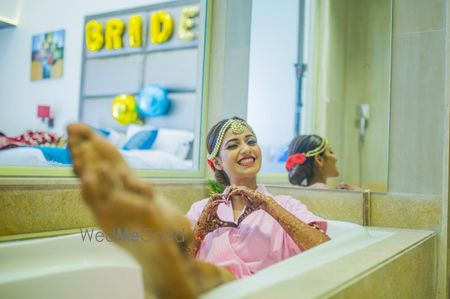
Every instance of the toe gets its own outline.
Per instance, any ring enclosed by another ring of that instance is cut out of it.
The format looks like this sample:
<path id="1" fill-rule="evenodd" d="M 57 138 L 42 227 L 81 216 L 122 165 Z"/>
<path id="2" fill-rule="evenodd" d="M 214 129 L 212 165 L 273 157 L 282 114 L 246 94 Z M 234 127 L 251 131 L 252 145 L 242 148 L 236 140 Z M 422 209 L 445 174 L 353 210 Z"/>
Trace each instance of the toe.
<path id="1" fill-rule="evenodd" d="M 94 135 L 94 131 L 88 126 L 84 124 L 80 123 L 72 123 L 74 124 L 69 124 L 67 127 L 67 131 L 70 139 L 71 136 L 77 139 L 82 140 L 90 139 Z"/>

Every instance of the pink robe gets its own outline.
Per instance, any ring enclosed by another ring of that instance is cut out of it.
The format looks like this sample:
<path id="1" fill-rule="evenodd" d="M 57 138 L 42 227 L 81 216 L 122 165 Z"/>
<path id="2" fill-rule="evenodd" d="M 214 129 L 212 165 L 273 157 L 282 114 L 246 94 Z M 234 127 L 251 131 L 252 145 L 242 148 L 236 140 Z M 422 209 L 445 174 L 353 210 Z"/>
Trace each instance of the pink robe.
<path id="1" fill-rule="evenodd" d="M 262 210 L 258 210 L 246 217 L 241 223 L 238 228 L 220 228 L 208 234 L 205 238 L 197 255 L 197 258 L 217 265 L 225 267 L 233 273 L 236 278 L 241 278 L 255 273 L 260 270 L 301 252 L 301 251 L 292 239 L 277 222 L 269 214 Z M 290 212 L 302 221 L 308 224 L 316 223 L 322 229 L 326 232 L 327 222 L 323 219 L 313 214 L 299 201 L 290 196 L 273 196 L 268 193 L 264 185 L 258 185 L 257 191 L 263 194 L 271 196 L 284 208 Z M 204 207 L 209 199 L 205 199 L 193 204 L 186 215 L 194 227 Z M 222 220 L 234 222 L 233 211 L 231 205 L 220 204 L 218 208 L 218 215 Z"/>

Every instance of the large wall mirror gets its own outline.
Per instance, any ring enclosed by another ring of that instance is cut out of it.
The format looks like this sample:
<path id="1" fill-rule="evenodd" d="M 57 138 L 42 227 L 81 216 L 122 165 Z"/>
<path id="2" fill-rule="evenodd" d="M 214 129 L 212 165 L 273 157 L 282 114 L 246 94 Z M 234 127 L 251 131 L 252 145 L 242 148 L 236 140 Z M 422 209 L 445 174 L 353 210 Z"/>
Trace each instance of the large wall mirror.
<path id="1" fill-rule="evenodd" d="M 392 1 L 388 0 L 288 0 L 275 3 L 271 1 L 252 1 L 252 8 L 248 103 L 248 119 L 257 133 L 263 152 L 263 173 L 285 172 L 286 148 L 294 136 L 301 134 L 315 134 L 327 137 L 337 157 L 340 176 L 330 181 L 330 186 L 339 182 L 351 183 L 376 191 L 387 191 L 390 88 Z"/>
<path id="2" fill-rule="evenodd" d="M 104 5 L 104 11 L 97 9 L 86 9 L 80 16 L 84 23 L 76 28 L 69 21 L 60 23 L 58 28 L 65 28 L 66 43 L 58 48 L 66 52 L 78 51 L 81 62 L 75 67 L 80 67 L 80 81 L 73 83 L 79 91 L 78 120 L 90 126 L 118 148 L 129 164 L 143 174 L 162 176 L 199 175 L 199 168 L 203 102 L 205 55 L 205 41 L 208 9 L 206 0 L 182 0 L 178 1 L 163 1 L 145 6 L 134 6 L 112 9 L 120 4 Z M 36 121 L 40 116 L 44 123 L 24 128 L 32 132 L 24 134 L 5 132 L 1 143 L 0 156 L 1 174 L 48 175 L 70 175 L 71 160 L 66 145 L 64 126 L 75 119 L 62 115 L 61 111 L 65 104 L 61 98 L 61 102 L 48 105 L 33 105 L 30 109 L 37 109 Z M 34 56 L 47 55 L 48 43 L 52 44 L 51 36 L 41 41 L 43 45 L 33 45 Z M 73 44 L 72 31 L 81 32 L 83 37 L 79 44 Z M 65 72 L 72 72 L 69 66 L 73 66 L 70 55 L 65 55 Z M 35 85 L 46 84 L 49 94 L 55 81 L 50 80 L 32 83 Z M 38 131 L 52 132 L 51 136 L 37 136 Z"/>

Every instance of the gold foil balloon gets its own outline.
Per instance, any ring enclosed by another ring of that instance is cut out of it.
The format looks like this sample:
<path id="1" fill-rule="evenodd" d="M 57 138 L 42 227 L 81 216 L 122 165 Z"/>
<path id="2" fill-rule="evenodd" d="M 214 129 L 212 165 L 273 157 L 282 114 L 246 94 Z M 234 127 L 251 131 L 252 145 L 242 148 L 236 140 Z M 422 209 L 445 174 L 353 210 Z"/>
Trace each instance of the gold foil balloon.
<path id="1" fill-rule="evenodd" d="M 141 123 L 139 120 L 136 99 L 132 95 L 126 94 L 121 94 L 116 96 L 113 102 L 112 107 L 112 116 L 119 124 L 124 125 L 128 125 L 132 123 Z"/>

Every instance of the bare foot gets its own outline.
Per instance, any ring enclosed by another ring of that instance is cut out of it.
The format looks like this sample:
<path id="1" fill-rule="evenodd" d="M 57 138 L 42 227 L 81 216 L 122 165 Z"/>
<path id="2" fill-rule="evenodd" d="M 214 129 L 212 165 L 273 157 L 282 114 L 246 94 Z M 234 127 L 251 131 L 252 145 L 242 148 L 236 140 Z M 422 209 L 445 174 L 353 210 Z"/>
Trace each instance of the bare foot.
<path id="1" fill-rule="evenodd" d="M 96 134 L 88 127 L 82 124 L 73 124 L 68 127 L 69 137 L 68 143 L 73 159 L 73 167 L 76 174 L 82 181 L 83 192 L 83 196 L 86 202 L 90 207 L 95 208 L 101 203 L 109 198 L 112 194 L 116 194 L 122 192 L 138 196 L 143 200 L 151 201 L 168 218 L 165 224 L 166 229 L 172 232 L 183 233 L 184 242 L 189 243 L 191 240 L 191 229 L 190 222 L 184 217 L 183 213 L 155 192 L 151 185 L 144 183 L 137 178 L 132 169 L 130 169 L 118 151 L 109 143 L 100 136 Z M 105 228 L 111 228 L 111 224 L 104 222 Z M 94 180 L 98 185 L 91 184 Z"/>
<path id="2" fill-rule="evenodd" d="M 114 239 L 117 243 L 133 254 L 143 267 L 145 288 L 152 290 L 160 298 L 195 298 L 198 293 L 196 282 L 191 274 L 192 268 L 192 262 L 184 253 L 182 249 L 185 245 L 182 241 L 189 242 L 191 235 L 190 223 L 181 212 L 160 196 L 156 194 L 151 186 L 141 182 L 127 165 L 117 150 L 109 143 L 86 126 L 81 124 L 73 124 L 68 127 L 69 139 L 68 143 L 72 156 L 74 171 L 81 180 L 83 197 L 93 212 L 101 229 L 106 232 L 115 232 Z M 127 237 L 119 238 L 117 234 L 119 230 L 123 233 L 127 232 Z"/>

